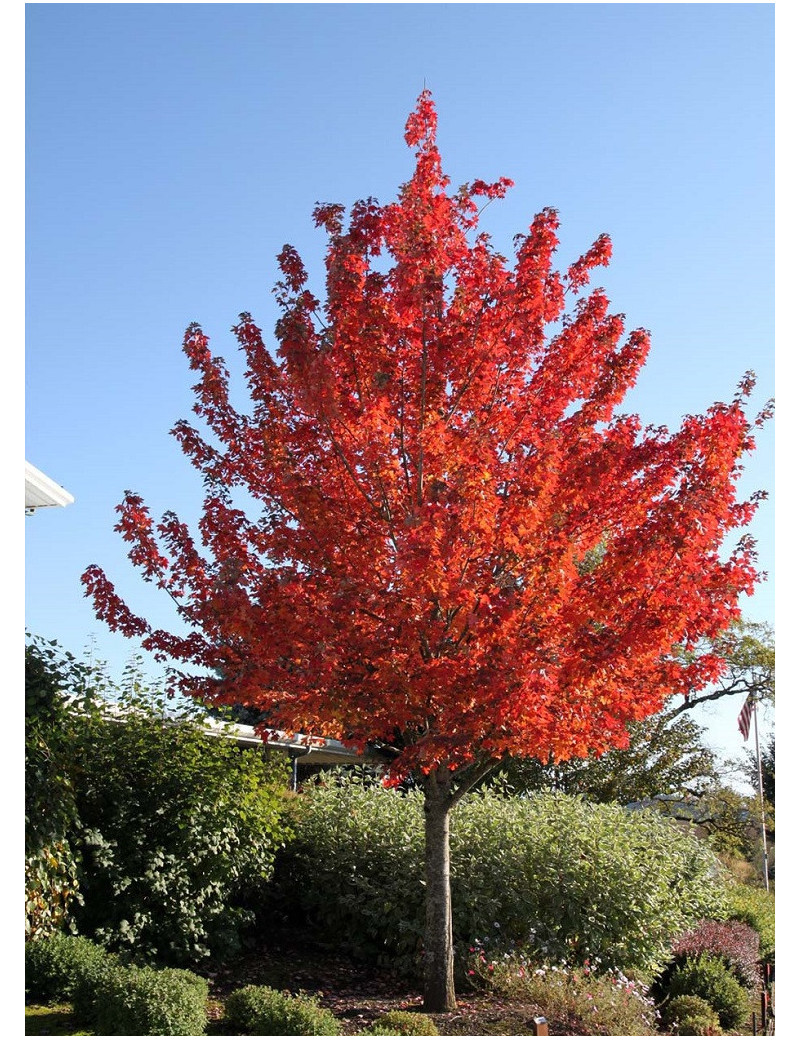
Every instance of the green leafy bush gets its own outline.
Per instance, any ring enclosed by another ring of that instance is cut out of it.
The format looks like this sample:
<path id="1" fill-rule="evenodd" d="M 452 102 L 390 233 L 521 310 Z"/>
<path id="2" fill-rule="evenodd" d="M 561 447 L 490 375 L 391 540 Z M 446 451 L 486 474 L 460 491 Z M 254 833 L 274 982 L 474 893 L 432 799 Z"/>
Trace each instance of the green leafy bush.
<path id="1" fill-rule="evenodd" d="M 729 919 L 741 921 L 755 930 L 759 936 L 759 951 L 761 959 L 774 962 L 775 952 L 775 897 L 773 893 L 747 885 L 736 885 L 730 895 Z"/>
<path id="2" fill-rule="evenodd" d="M 314 998 L 305 995 L 291 996 L 265 986 L 250 985 L 235 991 L 229 996 L 225 1006 L 226 1019 L 232 1030 L 247 1035 L 274 1036 L 305 1035 L 326 1036 L 340 1035 L 339 1023 L 331 1013 L 320 1007 Z"/>
<path id="3" fill-rule="evenodd" d="M 37 723 L 29 725 L 26 799 L 28 806 L 27 893 L 31 934 L 43 933 L 65 919 L 66 909 L 47 894 L 64 884 L 75 929 L 132 958 L 158 964 L 191 965 L 212 954 L 222 957 L 237 951 L 242 930 L 254 920 L 252 897 L 271 876 L 276 849 L 288 838 L 286 810 L 289 765 L 282 757 L 266 761 L 260 749 L 240 750 L 232 741 L 207 735 L 197 706 L 176 704 L 143 687 L 135 662 L 127 669 L 121 685 L 110 683 L 98 668 L 90 668 L 38 641 L 29 647 L 30 713 Z M 51 854 L 57 847 L 77 860 L 72 867 Z M 57 811 L 46 808 L 53 799 L 62 807 Z"/>
<path id="4" fill-rule="evenodd" d="M 158 970 L 147 967 L 118 966 L 116 970 L 106 973 L 96 993 L 94 1023 L 98 1035 L 136 1035 L 193 1036 L 204 1035 L 207 1023 L 206 1003 L 208 996 L 208 987 L 205 981 L 187 971 L 171 969 Z"/>
<path id="5" fill-rule="evenodd" d="M 378 1017 L 369 1029 L 362 1035 L 389 1036 L 439 1036 L 438 1030 L 433 1020 L 425 1014 L 399 1010 L 388 1012 Z"/>
<path id="6" fill-rule="evenodd" d="M 26 999 L 45 1002 L 71 1001 L 76 988 L 83 979 L 93 975 L 108 956 L 105 950 L 84 937 L 56 933 L 52 935 L 28 941 L 25 945 L 25 965 Z"/>
<path id="7" fill-rule="evenodd" d="M 674 1035 L 721 1035 L 719 1017 L 707 1001 L 698 996 L 690 995 L 683 995 L 675 998 L 668 1003 L 662 1017 L 663 1023 Z"/>
<path id="8" fill-rule="evenodd" d="M 569 1035 L 624 1036 L 642 1036 L 657 1035 L 657 1014 L 654 1003 L 643 983 L 627 977 L 619 971 L 610 972 L 600 971 L 588 962 L 578 967 L 570 967 L 563 963 L 555 964 L 542 963 L 517 951 L 494 958 L 488 957 L 480 946 L 472 950 L 470 976 L 504 999 L 536 1006 L 548 1021 L 552 1031 Z"/>
<path id="9" fill-rule="evenodd" d="M 56 933 L 72 924 L 72 909 L 80 899 L 78 887 L 78 863 L 71 835 L 75 830 L 76 810 L 69 763 L 71 752 L 65 694 L 74 691 L 75 681 L 80 676 L 74 673 L 70 661 L 62 658 L 54 644 L 34 639 L 26 646 L 25 661 L 25 882 L 26 938 L 37 938 Z"/>
<path id="10" fill-rule="evenodd" d="M 258 750 L 241 751 L 230 741 L 207 736 L 192 717 L 170 718 L 165 705 L 151 699 L 126 699 L 119 719 L 92 715 L 79 731 L 80 780 L 76 787 L 77 808 L 83 825 L 84 905 L 76 915 L 79 928 L 113 948 L 131 950 L 146 961 L 188 966 L 213 953 L 222 957 L 236 951 L 241 929 L 252 917 L 242 898 L 247 889 L 270 878 L 276 848 L 288 837 L 284 814 L 289 764 L 281 760 L 266 761 Z"/>
<path id="11" fill-rule="evenodd" d="M 454 812 L 451 824 L 451 866 L 454 938 L 462 967 L 469 947 L 479 937 L 489 947 L 517 942 L 532 946 L 542 958 L 580 963 L 587 957 L 599 957 L 601 966 L 654 972 L 670 958 L 669 939 L 702 917 L 717 915 L 725 906 L 725 883 L 716 859 L 703 845 L 657 814 L 629 812 L 618 806 L 589 804 L 576 797 L 548 795 L 509 798 L 488 790 L 469 796 Z M 321 784 L 303 799 L 295 822 L 297 837 L 280 864 L 277 889 L 284 902 L 301 908 L 317 929 L 346 944 L 352 954 L 392 964 L 394 971 L 415 972 L 424 932 L 424 838 L 421 794 L 403 794 L 343 778 Z"/>
<path id="12" fill-rule="evenodd" d="M 722 959 L 704 953 L 697 957 L 690 957 L 673 972 L 669 978 L 668 993 L 670 999 L 685 995 L 699 996 L 707 1002 L 718 1015 L 722 1029 L 735 1029 L 745 1021 L 750 1009 L 750 996 L 747 989 L 741 985 Z"/>

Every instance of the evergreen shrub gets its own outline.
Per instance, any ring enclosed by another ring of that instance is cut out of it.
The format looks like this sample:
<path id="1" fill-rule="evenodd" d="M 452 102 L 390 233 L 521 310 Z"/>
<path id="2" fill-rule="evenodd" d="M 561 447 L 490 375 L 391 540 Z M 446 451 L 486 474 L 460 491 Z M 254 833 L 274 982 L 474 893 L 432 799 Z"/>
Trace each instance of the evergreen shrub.
<path id="1" fill-rule="evenodd" d="M 703 953 L 696 957 L 689 957 L 671 973 L 668 986 L 668 995 L 670 999 L 686 995 L 698 996 L 705 1000 L 718 1015 L 721 1027 L 726 1030 L 735 1029 L 744 1023 L 750 1011 L 751 1004 L 749 991 L 738 982 L 734 974 L 726 965 L 723 959 Z"/>
<path id="2" fill-rule="evenodd" d="M 292 1036 L 297 1035 L 330 1036 L 340 1035 L 340 1027 L 336 1018 L 328 1011 L 320 1007 L 315 999 L 306 995 L 292 996 L 264 986 L 251 985 L 236 990 L 228 998 L 225 1005 L 226 1019 L 231 1029 L 246 1035 L 269 1036 Z"/>
<path id="3" fill-rule="evenodd" d="M 721 1035 L 719 1016 L 707 1001 L 698 996 L 690 995 L 682 995 L 675 998 L 668 1003 L 662 1016 L 664 1026 L 674 1035 L 695 1035 L 700 1036 Z"/>
<path id="4" fill-rule="evenodd" d="M 118 965 L 116 969 L 105 974 L 96 993 L 94 1024 L 98 1035 L 152 1036 L 200 1036 L 206 1034 L 208 986 L 204 980 L 188 971 L 177 969 L 158 970 L 148 967 Z"/>
<path id="5" fill-rule="evenodd" d="M 759 957 L 759 934 L 744 922 L 731 920 L 722 922 L 705 920 L 700 922 L 692 929 L 681 935 L 673 944 L 673 954 L 677 963 L 682 963 L 688 956 L 698 956 L 702 953 L 721 958 L 740 983 L 747 988 L 757 989 L 762 979 Z"/>
<path id="6" fill-rule="evenodd" d="M 84 979 L 95 976 L 98 970 L 107 959 L 108 955 L 105 950 L 85 937 L 57 933 L 37 939 L 29 940 L 25 945 L 25 970 L 26 1000 L 46 1003 L 62 1001 L 72 1002 L 76 988 Z"/>

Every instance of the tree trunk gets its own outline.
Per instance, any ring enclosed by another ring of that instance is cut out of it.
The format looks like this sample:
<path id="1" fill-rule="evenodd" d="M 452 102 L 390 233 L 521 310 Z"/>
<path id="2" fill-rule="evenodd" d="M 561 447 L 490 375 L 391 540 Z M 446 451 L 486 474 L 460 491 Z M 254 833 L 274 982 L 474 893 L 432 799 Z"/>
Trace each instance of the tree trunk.
<path id="1" fill-rule="evenodd" d="M 447 769 L 431 772 L 425 780 L 424 795 L 425 835 L 426 921 L 424 956 L 424 1009 L 431 1012 L 444 1012 L 456 1010 L 454 979 L 450 876 L 449 824 L 451 805 L 451 778 Z"/>

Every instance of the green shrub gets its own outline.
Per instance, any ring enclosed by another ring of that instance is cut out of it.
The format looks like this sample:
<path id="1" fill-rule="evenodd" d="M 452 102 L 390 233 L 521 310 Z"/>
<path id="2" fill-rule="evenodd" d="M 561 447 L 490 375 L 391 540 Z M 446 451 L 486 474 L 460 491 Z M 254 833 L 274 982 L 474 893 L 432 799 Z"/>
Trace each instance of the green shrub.
<path id="1" fill-rule="evenodd" d="M 98 1003 L 98 995 L 104 992 L 109 979 L 124 968 L 124 962 L 116 955 L 108 953 L 105 957 L 91 963 L 79 979 L 73 991 L 72 1000 L 73 1011 L 78 1022 L 87 1027 L 95 1026 Z"/>
<path id="2" fill-rule="evenodd" d="M 438 1030 L 433 1020 L 425 1014 L 399 1010 L 388 1012 L 378 1017 L 372 1025 L 363 1035 L 389 1036 L 439 1036 Z"/>
<path id="3" fill-rule="evenodd" d="M 25 926 L 26 939 L 34 939 L 57 933 L 72 924 L 72 909 L 80 900 L 78 885 L 78 865 L 74 844 L 70 839 L 76 825 L 76 811 L 71 775 L 71 747 L 65 696 L 75 689 L 76 676 L 69 660 L 63 659 L 53 644 L 37 639 L 25 646 Z"/>
<path id="4" fill-rule="evenodd" d="M 690 995 L 682 995 L 675 998 L 668 1003 L 662 1016 L 662 1021 L 665 1027 L 669 1029 L 671 1034 L 682 1035 L 721 1035 L 719 1016 L 706 1000 L 698 996 Z"/>
<path id="5" fill-rule="evenodd" d="M 527 797 L 505 797 L 490 790 L 468 796 L 454 812 L 451 824 L 451 866 L 454 938 L 460 969 L 477 937 L 505 949 L 512 942 L 531 944 L 542 959 L 580 963 L 587 957 L 599 956 L 602 966 L 654 972 L 669 958 L 669 939 L 702 917 L 716 916 L 725 909 L 725 882 L 717 861 L 707 848 L 658 814 L 629 812 L 618 806 L 589 804 L 575 797 L 544 794 Z M 397 973 L 417 971 L 425 921 L 423 876 L 424 850 L 422 798 L 418 792 L 402 794 L 342 778 L 322 784 L 302 798 L 295 823 L 297 838 L 279 864 L 277 890 L 286 905 L 298 906 L 317 929 L 341 942 L 344 937 L 351 954 L 390 964 Z"/>
<path id="6" fill-rule="evenodd" d="M 71 1001 L 77 987 L 84 978 L 94 975 L 100 965 L 108 956 L 105 950 L 84 937 L 56 933 L 52 935 L 28 941 L 25 945 L 25 966 L 26 1000 L 46 1002 Z"/>
<path id="7" fill-rule="evenodd" d="M 204 1036 L 207 1023 L 206 1005 L 209 987 L 205 981 L 187 971 L 170 969 L 158 970 L 147 967 L 119 966 L 104 976 L 96 994 L 94 1023 L 98 1035 L 125 1035 Z"/>
<path id="8" fill-rule="evenodd" d="M 45 935 L 68 924 L 110 948 L 149 962 L 189 966 L 213 953 L 221 958 L 236 952 L 243 929 L 254 921 L 252 898 L 271 876 L 275 852 L 288 837 L 285 808 L 290 765 L 280 757 L 266 762 L 260 748 L 241 751 L 234 742 L 205 734 L 202 714 L 195 704 L 180 705 L 144 688 L 134 662 L 118 685 L 108 680 L 100 668 L 82 664 L 39 639 L 26 649 L 26 935 Z"/>
<path id="9" fill-rule="evenodd" d="M 169 722 L 150 702 L 144 706 L 130 705 L 123 721 L 96 718 L 81 731 L 81 778 L 75 796 L 83 825 L 84 879 L 82 888 L 85 904 L 76 915 L 81 930 L 98 938 L 107 946 L 136 952 L 137 958 L 174 965 L 191 965 L 212 954 L 221 958 L 236 952 L 240 931 L 253 917 L 241 901 L 246 890 L 269 879 L 276 849 L 287 837 L 284 812 L 288 764 L 279 760 L 265 761 L 259 750 L 240 751 L 232 742 L 207 736 L 191 718 Z"/>
<path id="10" fill-rule="evenodd" d="M 504 1000 L 536 1006 L 548 1021 L 553 1035 L 640 1036 L 657 1035 L 655 1004 L 644 985 L 618 972 L 597 971 L 588 962 L 579 967 L 542 963 L 517 951 L 492 959 L 479 947 L 473 950 L 469 974 Z"/>
<path id="11" fill-rule="evenodd" d="M 671 974 L 668 986 L 669 999 L 685 995 L 699 996 L 707 1002 L 718 1015 L 722 1029 L 735 1029 L 745 1022 L 750 1010 L 750 996 L 748 990 L 740 984 L 722 959 L 704 953 L 697 957 L 690 957 Z"/>
<path id="12" fill-rule="evenodd" d="M 329 1012 L 319 1006 L 314 998 L 303 995 L 294 997 L 265 986 L 250 985 L 235 991 L 229 996 L 225 1006 L 226 1019 L 231 1028 L 246 1035 L 277 1036 L 301 1035 L 330 1036 L 340 1035 L 340 1027 L 336 1018 Z"/>
<path id="13" fill-rule="evenodd" d="M 774 963 L 775 951 L 775 897 L 773 893 L 747 885 L 737 885 L 732 890 L 730 896 L 730 909 L 728 915 L 729 919 L 743 922 L 755 930 L 759 935 L 759 951 L 761 958 Z"/>

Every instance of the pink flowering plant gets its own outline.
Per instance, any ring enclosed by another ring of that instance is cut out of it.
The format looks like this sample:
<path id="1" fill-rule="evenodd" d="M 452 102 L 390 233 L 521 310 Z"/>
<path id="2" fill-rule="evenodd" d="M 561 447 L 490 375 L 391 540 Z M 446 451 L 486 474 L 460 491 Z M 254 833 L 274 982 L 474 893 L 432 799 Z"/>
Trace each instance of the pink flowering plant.
<path id="1" fill-rule="evenodd" d="M 485 986 L 504 998 L 535 1005 L 548 1022 L 551 1030 L 567 1035 L 622 1036 L 658 1036 L 658 1012 L 645 984 L 617 970 L 602 970 L 599 958 L 587 959 L 579 966 L 570 965 L 563 959 L 557 962 L 544 962 L 520 948 L 490 954 L 479 939 L 470 948 L 468 978 L 477 986 Z"/>

